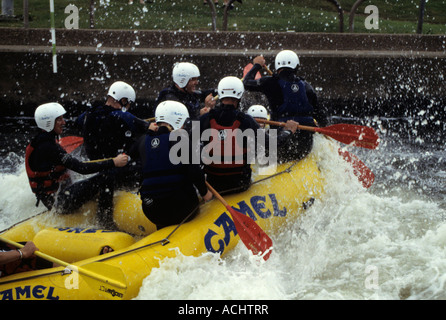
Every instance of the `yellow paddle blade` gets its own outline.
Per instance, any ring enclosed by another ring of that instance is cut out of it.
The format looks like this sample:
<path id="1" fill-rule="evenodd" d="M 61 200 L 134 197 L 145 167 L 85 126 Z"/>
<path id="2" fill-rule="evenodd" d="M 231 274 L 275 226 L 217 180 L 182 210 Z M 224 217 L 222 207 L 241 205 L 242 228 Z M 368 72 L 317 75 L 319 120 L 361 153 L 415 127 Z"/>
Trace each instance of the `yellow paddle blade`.
<path id="1" fill-rule="evenodd" d="M 127 288 L 125 277 L 121 269 L 102 262 L 95 262 L 80 266 L 70 265 L 69 263 L 48 255 L 39 251 L 35 251 L 34 254 L 57 265 L 66 267 L 74 272 L 77 272 L 82 279 L 88 284 L 90 288 L 99 294 L 109 299 L 122 299 Z M 5 238 L 0 236 L 0 241 L 14 246 L 18 248 L 23 248 L 24 245 Z"/>
<path id="2" fill-rule="evenodd" d="M 80 267 L 72 266 L 67 267 L 75 272 L 79 272 L 80 277 L 86 282 L 91 289 L 108 299 L 119 300 L 123 299 L 127 286 L 124 274 L 120 268 L 115 267 L 99 262 L 95 262 Z"/>

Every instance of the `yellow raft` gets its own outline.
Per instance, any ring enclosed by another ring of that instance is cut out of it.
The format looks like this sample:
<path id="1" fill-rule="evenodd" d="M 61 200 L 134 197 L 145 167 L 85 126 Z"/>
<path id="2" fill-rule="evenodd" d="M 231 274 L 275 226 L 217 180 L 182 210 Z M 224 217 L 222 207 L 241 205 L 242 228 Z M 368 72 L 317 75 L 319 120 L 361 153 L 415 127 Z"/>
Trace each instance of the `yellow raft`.
<path id="1" fill-rule="evenodd" d="M 18 242 L 34 241 L 41 252 L 70 264 L 68 267 L 61 266 L 45 269 L 20 273 L 0 278 L 0 299 L 7 300 L 46 299 L 62 299 L 66 300 L 81 299 L 131 299 L 137 296 L 143 281 L 160 262 L 164 257 L 174 257 L 180 252 L 184 255 L 198 256 L 206 252 L 218 252 L 223 255 L 236 246 L 240 240 L 230 215 L 222 204 L 216 199 L 202 205 L 199 213 L 192 221 L 176 226 L 167 227 L 158 231 L 142 212 L 139 196 L 129 192 L 116 193 L 114 219 L 121 232 L 115 232 L 90 228 L 94 223 L 95 203 L 88 203 L 76 213 L 64 216 L 46 212 L 14 226 L 0 235 L 5 238 Z M 323 178 L 315 155 L 311 154 L 299 162 L 278 165 L 276 173 L 270 176 L 258 176 L 255 183 L 245 192 L 224 197 L 228 204 L 249 216 L 265 231 L 269 232 L 286 223 L 287 219 L 299 216 L 323 192 Z M 100 255 L 101 249 L 106 246 L 113 248 L 113 252 Z"/>

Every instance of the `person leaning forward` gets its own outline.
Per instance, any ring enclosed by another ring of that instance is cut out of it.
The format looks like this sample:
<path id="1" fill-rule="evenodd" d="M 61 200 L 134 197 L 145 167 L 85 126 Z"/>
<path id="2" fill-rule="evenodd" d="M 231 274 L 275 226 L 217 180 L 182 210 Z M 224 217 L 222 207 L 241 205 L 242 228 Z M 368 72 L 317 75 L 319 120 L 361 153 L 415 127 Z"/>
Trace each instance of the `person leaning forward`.
<path id="1" fill-rule="evenodd" d="M 252 172 L 248 157 L 249 152 L 254 150 L 255 153 L 260 150 L 259 145 L 260 144 L 259 133 L 265 134 L 263 149 L 267 152 L 272 138 L 268 133 L 260 129 L 259 125 L 251 116 L 246 114 L 239 110 L 239 104 L 244 92 L 244 87 L 242 81 L 236 77 L 230 76 L 222 79 L 218 85 L 218 93 L 221 103 L 208 113 L 204 115 L 200 118 L 200 129 L 202 137 L 206 130 L 211 129 L 212 134 L 209 140 L 204 146 L 202 154 L 202 160 L 204 164 L 204 169 L 207 175 L 207 181 L 219 192 L 224 194 L 245 191 L 251 184 L 251 178 Z M 277 137 L 277 147 L 279 148 L 296 132 L 298 124 L 295 121 L 289 120 L 283 130 L 280 131 Z M 245 131 L 252 129 L 255 141 L 251 141 L 247 138 L 243 137 Z M 237 138 L 237 134 L 241 135 L 241 139 Z"/>
<path id="2" fill-rule="evenodd" d="M 128 156 L 121 154 L 112 159 L 96 163 L 82 162 L 66 152 L 58 142 L 58 137 L 62 134 L 65 123 L 63 116 L 66 112 L 60 103 L 50 102 L 39 106 L 35 112 L 35 120 L 39 129 L 38 133 L 31 141 L 26 149 L 25 162 L 26 170 L 32 192 L 36 195 L 38 205 L 40 201 L 49 209 L 55 208 L 57 212 L 63 214 L 70 213 L 88 201 L 99 195 L 98 214 L 99 220 L 104 211 L 114 204 L 101 193 L 101 186 L 107 178 L 107 170 L 116 167 L 124 167 L 128 161 Z M 102 172 L 89 178 L 73 183 L 68 169 L 83 174 Z"/>
<path id="3" fill-rule="evenodd" d="M 122 81 L 116 81 L 109 87 L 105 103 L 89 110 L 80 115 L 76 121 L 81 130 L 84 141 L 85 150 L 90 160 L 104 159 L 112 157 L 120 153 L 128 153 L 131 147 L 138 138 L 148 131 L 149 123 L 133 115 L 129 110 L 136 99 L 136 93 L 132 86 Z M 127 166 L 113 169 L 109 171 L 108 179 L 103 184 L 104 193 L 108 193 L 108 201 L 112 201 L 113 195 L 115 190 L 133 190 L 139 187 L 141 164 L 137 159 L 132 159 Z M 110 217 L 113 212 L 107 212 L 103 214 Z"/>
<path id="4" fill-rule="evenodd" d="M 180 130 L 189 116 L 187 108 L 179 102 L 167 100 L 159 104 L 156 110 L 155 116 L 158 127 L 155 131 L 150 130 L 147 134 L 141 137 L 131 150 L 131 157 L 141 157 L 143 182 L 139 191 L 142 202 L 142 209 L 147 218 L 156 225 L 158 230 L 167 226 L 178 224 L 185 220 L 190 220 L 199 212 L 199 201 L 196 188 L 205 201 L 212 199 L 212 194 L 206 187 L 204 174 L 199 165 L 192 162 L 192 143 L 190 143 L 189 134 L 186 130 Z M 170 138 L 178 133 L 184 137 L 180 141 L 188 141 L 187 147 L 189 151 L 186 160 L 174 152 L 171 156 L 171 151 L 178 141 Z"/>
<path id="5" fill-rule="evenodd" d="M 112 157 L 119 153 L 128 153 L 131 147 L 138 137 L 147 131 L 149 124 L 145 121 L 133 115 L 129 110 L 136 99 L 136 93 L 132 86 L 122 81 L 116 81 L 109 87 L 105 103 L 85 112 L 79 116 L 76 122 L 82 132 L 86 153 L 90 160 L 101 159 Z"/>

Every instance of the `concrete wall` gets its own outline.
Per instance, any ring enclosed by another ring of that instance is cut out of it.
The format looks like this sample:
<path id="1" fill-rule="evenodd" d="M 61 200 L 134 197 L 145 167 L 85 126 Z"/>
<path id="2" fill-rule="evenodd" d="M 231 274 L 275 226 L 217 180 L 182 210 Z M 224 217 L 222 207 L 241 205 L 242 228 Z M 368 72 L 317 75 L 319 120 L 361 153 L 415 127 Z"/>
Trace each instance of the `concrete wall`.
<path id="1" fill-rule="evenodd" d="M 215 87 L 222 77 L 228 75 L 241 76 L 243 67 L 256 55 L 263 54 L 273 70 L 275 53 L 283 49 L 291 49 L 297 52 L 301 60 L 301 75 L 316 88 L 322 104 L 334 114 L 343 114 L 347 110 L 358 115 L 384 114 L 389 115 L 404 113 L 411 101 L 445 101 L 446 89 L 444 79 L 446 71 L 446 36 L 430 35 L 331 34 L 199 32 L 93 30 L 57 30 L 58 73 L 54 75 L 52 68 L 50 31 L 42 29 L 18 29 L 0 28 L 0 99 L 2 103 L 0 115 L 30 115 L 38 104 L 54 100 L 83 110 L 87 104 L 104 100 L 107 87 L 116 80 L 123 80 L 133 85 L 137 92 L 139 111 L 153 107 L 153 101 L 160 90 L 171 82 L 171 70 L 174 62 L 182 60 L 196 63 L 201 71 L 200 84 L 202 88 Z"/>

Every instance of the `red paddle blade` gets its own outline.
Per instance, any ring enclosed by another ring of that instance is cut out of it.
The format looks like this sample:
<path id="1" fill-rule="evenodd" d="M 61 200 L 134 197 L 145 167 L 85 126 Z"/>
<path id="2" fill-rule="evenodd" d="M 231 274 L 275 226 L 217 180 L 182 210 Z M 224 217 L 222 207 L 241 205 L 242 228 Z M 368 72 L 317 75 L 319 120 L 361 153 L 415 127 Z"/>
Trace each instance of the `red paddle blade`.
<path id="1" fill-rule="evenodd" d="M 347 144 L 351 144 L 355 146 L 371 149 L 375 149 L 379 144 L 379 137 L 374 129 L 370 127 L 350 124 L 336 124 L 327 127 L 321 128 L 315 128 L 315 132 L 316 131 L 331 137 L 340 142 Z"/>
<path id="2" fill-rule="evenodd" d="M 253 65 L 254 64 L 250 63 L 248 64 L 244 67 L 243 74 L 243 78 L 245 78 L 246 74 L 250 71 L 253 66 Z M 260 72 L 257 72 L 255 78 L 256 81 L 258 79 L 261 78 L 261 76 Z"/>
<path id="3" fill-rule="evenodd" d="M 250 251 L 252 251 L 254 255 L 267 253 L 263 257 L 265 261 L 268 259 L 272 251 L 272 246 L 273 244 L 271 238 L 249 217 L 239 212 L 233 208 L 228 205 L 227 208 L 230 213 L 235 224 L 236 229 L 242 241 Z"/>
<path id="4" fill-rule="evenodd" d="M 355 155 L 347 151 L 346 151 L 339 149 L 338 151 L 340 155 L 344 158 L 344 160 L 348 162 L 352 165 L 353 169 L 353 173 L 357 176 L 358 179 L 362 184 L 364 188 L 370 188 L 372 185 L 374 181 L 375 177 L 372 171 Z"/>
<path id="5" fill-rule="evenodd" d="M 82 145 L 84 141 L 82 137 L 74 136 L 67 136 L 60 139 L 59 140 L 59 144 L 65 149 L 67 153 L 71 153 L 72 152 L 77 148 Z"/>

